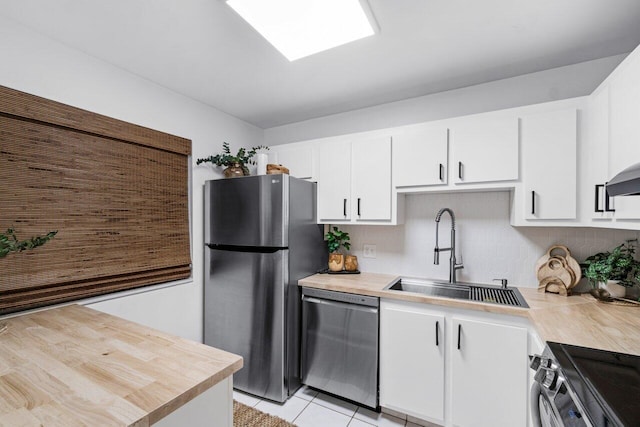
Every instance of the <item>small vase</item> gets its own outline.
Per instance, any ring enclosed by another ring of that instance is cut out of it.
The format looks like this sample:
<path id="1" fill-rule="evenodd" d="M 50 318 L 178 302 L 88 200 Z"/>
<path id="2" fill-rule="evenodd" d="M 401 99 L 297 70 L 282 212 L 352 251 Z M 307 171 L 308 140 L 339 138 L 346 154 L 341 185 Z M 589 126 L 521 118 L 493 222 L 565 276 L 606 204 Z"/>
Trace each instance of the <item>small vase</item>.
<path id="1" fill-rule="evenodd" d="M 350 271 L 357 271 L 358 269 L 358 263 L 357 256 L 353 255 L 347 255 L 345 259 L 345 270 Z"/>
<path id="2" fill-rule="evenodd" d="M 223 171 L 225 178 L 230 178 L 234 177 L 245 176 L 245 167 L 239 163 L 235 163 L 223 170 Z"/>
<path id="3" fill-rule="evenodd" d="M 624 298 L 626 294 L 626 287 L 619 285 L 617 280 L 609 280 L 606 282 L 600 282 L 599 287 L 608 291 L 611 296 L 615 298 Z"/>
<path id="4" fill-rule="evenodd" d="M 345 258 L 343 254 L 332 253 L 330 254 L 329 255 L 328 266 L 330 271 L 339 272 L 337 271 L 342 271 L 344 268 L 345 262 Z"/>

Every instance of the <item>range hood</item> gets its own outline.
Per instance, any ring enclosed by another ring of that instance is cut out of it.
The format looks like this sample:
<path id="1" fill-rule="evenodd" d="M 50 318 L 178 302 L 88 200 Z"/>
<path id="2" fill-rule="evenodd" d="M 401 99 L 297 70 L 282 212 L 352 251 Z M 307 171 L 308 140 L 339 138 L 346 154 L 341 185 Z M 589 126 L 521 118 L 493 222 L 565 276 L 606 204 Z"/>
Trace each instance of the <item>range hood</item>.
<path id="1" fill-rule="evenodd" d="M 634 195 L 640 195 L 640 163 L 637 163 L 625 169 L 613 177 L 606 185 L 606 191 L 609 196 Z"/>

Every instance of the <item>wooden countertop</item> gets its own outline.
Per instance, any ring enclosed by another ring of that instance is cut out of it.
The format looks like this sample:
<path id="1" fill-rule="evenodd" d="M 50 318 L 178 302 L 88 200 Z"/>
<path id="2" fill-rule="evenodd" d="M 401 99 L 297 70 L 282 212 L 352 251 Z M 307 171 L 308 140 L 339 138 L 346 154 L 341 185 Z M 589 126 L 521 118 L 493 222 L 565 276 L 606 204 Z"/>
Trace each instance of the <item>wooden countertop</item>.
<path id="1" fill-rule="evenodd" d="M 242 357 L 171 335 L 79 305 L 71 305 L 1 320 L 8 327 L 0 336 L 0 425 L 40 426 L 103 425 L 149 426 L 242 368 Z"/>
<path id="2" fill-rule="evenodd" d="M 470 301 L 428 296 L 415 293 L 383 290 L 397 280 L 399 276 L 369 273 L 363 273 L 359 275 L 340 275 L 318 274 L 300 280 L 298 285 L 309 287 L 438 305 L 528 317 L 542 340 L 631 354 L 640 356 L 640 308 L 611 305 L 599 302 L 588 294 L 567 297 L 539 292 L 534 288 L 518 288 L 531 308 L 524 308 L 503 306 Z"/>

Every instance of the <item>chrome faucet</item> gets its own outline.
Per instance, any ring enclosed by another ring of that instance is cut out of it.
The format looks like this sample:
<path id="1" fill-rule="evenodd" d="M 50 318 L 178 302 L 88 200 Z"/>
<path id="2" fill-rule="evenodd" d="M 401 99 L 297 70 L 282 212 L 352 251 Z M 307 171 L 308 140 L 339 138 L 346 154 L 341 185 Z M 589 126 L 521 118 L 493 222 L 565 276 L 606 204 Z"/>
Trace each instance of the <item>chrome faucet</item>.
<path id="1" fill-rule="evenodd" d="M 436 223 L 436 240 L 434 252 L 434 264 L 439 266 L 439 253 L 441 252 L 450 251 L 450 256 L 449 265 L 450 269 L 449 274 L 449 283 L 457 283 L 456 274 L 456 270 L 464 268 L 461 262 L 459 265 L 456 261 L 455 250 L 455 236 L 456 232 L 455 227 L 455 216 L 453 212 L 450 208 L 443 208 L 438 211 L 435 219 Z M 438 235 L 439 223 L 444 212 L 450 213 L 451 221 L 451 230 L 450 247 L 446 248 L 439 248 L 438 243 Z"/>

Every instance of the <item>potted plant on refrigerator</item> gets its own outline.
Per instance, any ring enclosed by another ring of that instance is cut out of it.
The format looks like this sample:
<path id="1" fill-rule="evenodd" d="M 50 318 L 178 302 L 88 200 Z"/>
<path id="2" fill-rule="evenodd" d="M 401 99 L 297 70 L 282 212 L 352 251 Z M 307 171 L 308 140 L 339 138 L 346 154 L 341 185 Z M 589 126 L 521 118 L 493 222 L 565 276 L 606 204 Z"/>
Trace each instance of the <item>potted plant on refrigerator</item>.
<path id="1" fill-rule="evenodd" d="M 252 158 L 257 154 L 258 150 L 268 150 L 269 147 L 260 145 L 249 149 L 241 147 L 235 155 L 232 154 L 228 142 L 223 142 L 223 149 L 222 153 L 203 158 L 197 159 L 196 164 L 197 165 L 208 162 L 218 166 L 227 166 L 223 171 L 223 173 L 226 178 L 241 176 L 249 176 L 250 174 L 247 164 L 255 164 L 255 162 Z"/>
<path id="2" fill-rule="evenodd" d="M 624 244 L 618 246 L 611 251 L 598 253 L 588 257 L 582 265 L 584 275 L 591 283 L 594 288 L 601 288 L 605 289 L 614 297 L 620 298 L 625 296 L 627 288 L 631 287 L 640 283 L 640 262 L 635 259 L 635 251 L 634 247 Z"/>
<path id="3" fill-rule="evenodd" d="M 326 233 L 325 238 L 327 242 L 329 253 L 329 257 L 328 266 L 330 271 L 338 272 L 343 270 L 345 265 L 345 255 L 339 252 L 341 247 L 343 247 L 347 250 L 350 250 L 349 233 L 339 230 L 339 228 L 334 226 L 330 231 Z"/>

